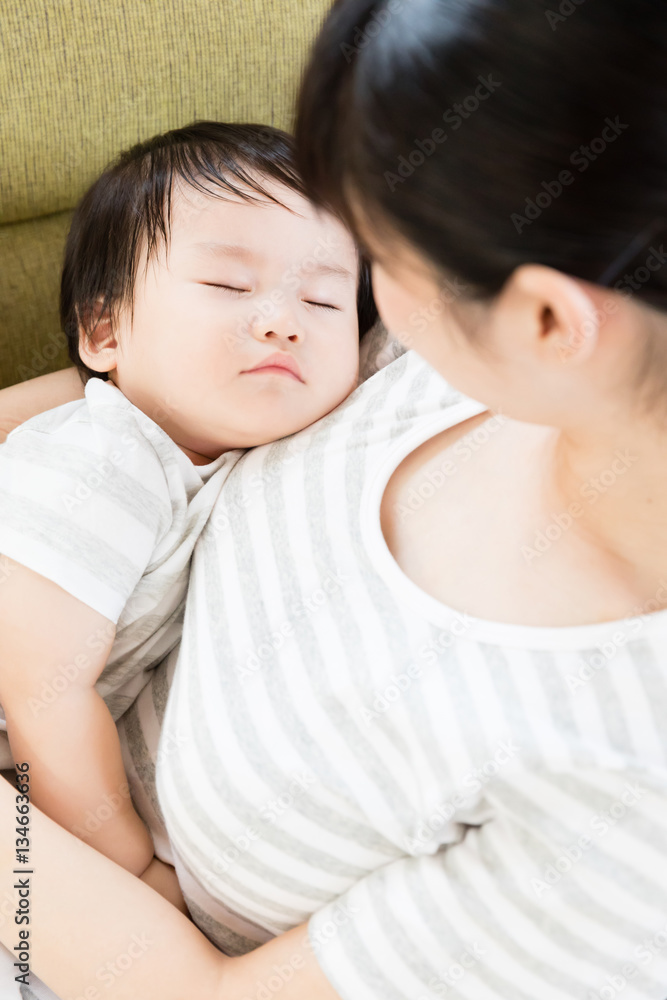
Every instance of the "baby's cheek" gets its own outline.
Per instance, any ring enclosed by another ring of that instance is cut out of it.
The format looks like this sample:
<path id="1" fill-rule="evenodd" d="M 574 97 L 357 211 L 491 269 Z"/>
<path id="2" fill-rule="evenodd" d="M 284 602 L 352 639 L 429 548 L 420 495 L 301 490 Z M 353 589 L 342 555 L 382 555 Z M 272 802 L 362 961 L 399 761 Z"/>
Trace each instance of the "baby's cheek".
<path id="1" fill-rule="evenodd" d="M 222 330 L 207 331 L 206 329 L 193 330 L 188 340 L 189 364 L 190 368 L 196 367 L 202 377 L 229 377 L 243 368 L 241 348 L 241 340 L 230 327 Z"/>
<path id="2" fill-rule="evenodd" d="M 359 351 L 358 342 L 352 347 L 339 348 L 336 355 L 325 368 L 321 393 L 317 396 L 320 405 L 326 401 L 328 411 L 340 403 L 356 389 L 358 383 L 359 367 Z"/>

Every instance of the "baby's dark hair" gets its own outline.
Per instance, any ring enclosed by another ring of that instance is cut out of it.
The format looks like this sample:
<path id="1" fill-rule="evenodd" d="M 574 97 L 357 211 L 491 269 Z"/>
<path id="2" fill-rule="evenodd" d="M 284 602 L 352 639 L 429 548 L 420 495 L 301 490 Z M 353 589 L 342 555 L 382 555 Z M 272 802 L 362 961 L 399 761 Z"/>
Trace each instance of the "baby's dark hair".
<path id="1" fill-rule="evenodd" d="M 667 309 L 667 271 L 664 242 L 667 235 L 667 23 L 663 0 L 607 0 L 558 4 L 550 0 L 336 0 L 311 54 L 300 91 L 296 131 L 298 167 L 312 199 L 341 213 L 363 244 L 352 210 L 357 202 L 369 232 L 396 234 L 418 247 L 442 274 L 464 278 L 471 298 L 492 299 L 519 264 L 539 263 L 592 282 L 622 290 L 659 309 Z"/>
<path id="2" fill-rule="evenodd" d="M 107 373 L 93 371 L 82 360 L 79 351 L 79 332 L 81 325 L 90 334 L 97 318 L 106 313 L 115 322 L 121 307 L 133 307 L 135 283 L 142 255 L 147 263 L 159 246 L 169 246 L 174 183 L 179 181 L 208 195 L 230 193 L 250 202 L 256 195 L 283 204 L 263 186 L 263 179 L 276 181 L 306 197 L 305 187 L 295 165 L 294 139 L 290 134 L 268 125 L 197 121 L 185 127 L 169 131 L 138 144 L 120 154 L 87 191 L 75 209 L 65 248 L 60 297 L 60 322 L 67 338 L 69 357 L 76 366 L 84 383 L 91 377 L 108 378 Z M 378 318 L 372 294 L 369 261 L 361 253 L 357 303 L 360 337 L 367 331 Z"/>

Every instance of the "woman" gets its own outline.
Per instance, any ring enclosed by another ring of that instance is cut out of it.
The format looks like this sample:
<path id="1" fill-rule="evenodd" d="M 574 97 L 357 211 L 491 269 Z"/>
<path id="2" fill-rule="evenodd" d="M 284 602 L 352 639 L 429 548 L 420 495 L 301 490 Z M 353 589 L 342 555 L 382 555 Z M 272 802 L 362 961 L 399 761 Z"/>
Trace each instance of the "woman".
<path id="1" fill-rule="evenodd" d="M 298 128 L 303 169 L 315 195 L 351 220 L 374 259 L 374 285 L 381 317 L 412 350 L 380 371 L 332 414 L 289 440 L 249 452 L 236 465 L 195 553 L 181 654 L 164 720 L 156 788 L 182 886 L 196 923 L 233 958 L 220 957 L 187 920 L 127 875 L 127 911 L 105 912 L 104 883 L 125 874 L 35 815 L 35 865 L 44 907 L 79 941 L 90 921 L 98 928 L 77 965 L 60 961 L 35 925 L 36 970 L 61 993 L 79 995 L 132 932 L 145 931 L 154 943 L 103 994 L 112 997 L 268 997 L 277 991 L 290 1000 L 370 1000 L 448 995 L 463 998 L 664 998 L 667 975 L 667 667 L 667 496 L 664 363 L 667 328 L 664 234 L 667 105 L 662 73 L 667 42 L 665 16 L 648 0 L 573 7 L 569 16 L 532 0 L 358 0 L 336 4 L 315 48 L 301 93 Z M 95 889 L 67 887 L 67 872 L 76 869 Z M 79 916 L 61 916 L 63 900 L 81 905 Z M 178 947 L 179 963 L 161 970 Z"/>

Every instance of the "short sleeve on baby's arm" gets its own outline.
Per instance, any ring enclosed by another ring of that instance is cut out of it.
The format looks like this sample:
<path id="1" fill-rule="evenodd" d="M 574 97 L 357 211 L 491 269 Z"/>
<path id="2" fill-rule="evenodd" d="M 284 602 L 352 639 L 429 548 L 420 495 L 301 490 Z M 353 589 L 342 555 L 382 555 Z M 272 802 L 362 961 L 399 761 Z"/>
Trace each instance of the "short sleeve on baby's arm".
<path id="1" fill-rule="evenodd" d="M 85 401 L 78 401 L 41 415 L 15 429 L 0 447 L 0 552 L 52 581 L 116 624 L 123 608 L 149 564 L 158 541 L 168 530 L 172 518 L 167 481 L 156 452 L 140 431 L 130 412 L 112 407 L 105 420 L 91 420 Z"/>

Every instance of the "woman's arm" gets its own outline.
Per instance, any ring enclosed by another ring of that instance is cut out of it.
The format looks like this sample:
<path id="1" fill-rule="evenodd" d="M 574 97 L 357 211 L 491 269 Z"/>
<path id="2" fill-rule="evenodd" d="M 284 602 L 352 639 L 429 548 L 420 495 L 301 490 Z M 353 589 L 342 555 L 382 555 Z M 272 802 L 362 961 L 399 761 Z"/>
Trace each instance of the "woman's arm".
<path id="1" fill-rule="evenodd" d="M 8 433 L 21 423 L 33 416 L 67 402 L 84 397 L 84 388 L 77 369 L 73 367 L 34 378 L 0 390 L 0 442 L 4 441 Z"/>
<path id="2" fill-rule="evenodd" d="M 11 952 L 19 942 L 19 929 L 28 928 L 32 970 L 61 997 L 87 997 L 111 1000 L 181 1000 L 215 998 L 221 972 L 218 952 L 189 920 L 144 883 L 65 830 L 32 805 L 28 814 L 30 843 L 28 864 L 16 864 L 17 792 L 4 779 L 0 783 L 0 898 L 19 902 L 18 880 L 24 883 L 23 896 L 30 903 L 30 923 L 19 926 L 7 920 L 0 925 L 0 939 Z"/>
<path id="3" fill-rule="evenodd" d="M 11 952 L 19 942 L 19 929 L 28 928 L 32 970 L 61 997 L 88 997 L 94 1000 L 230 1000 L 254 996 L 271 979 L 281 978 L 281 1000 L 339 1000 L 308 945 L 306 926 L 301 925 L 240 958 L 224 957 L 186 917 L 141 881 L 63 829 L 32 805 L 29 812 L 29 865 L 16 863 L 17 790 L 0 778 L 0 899 L 19 900 L 18 879 L 29 880 L 30 924 L 18 926 L 9 921 L 0 922 L 0 940 Z"/>

